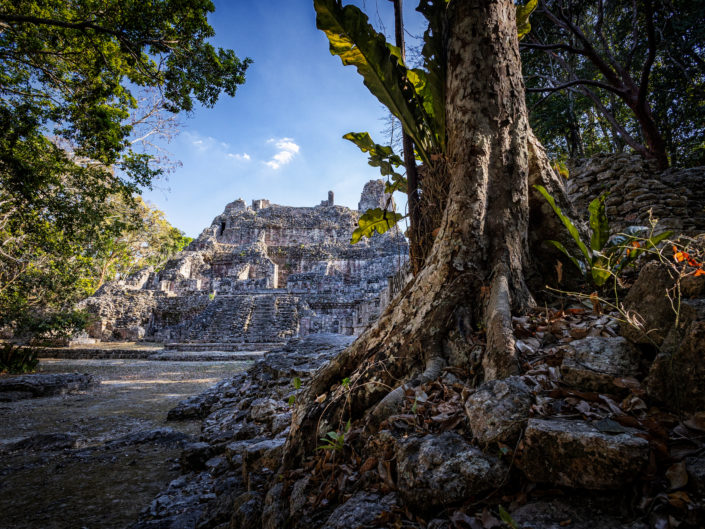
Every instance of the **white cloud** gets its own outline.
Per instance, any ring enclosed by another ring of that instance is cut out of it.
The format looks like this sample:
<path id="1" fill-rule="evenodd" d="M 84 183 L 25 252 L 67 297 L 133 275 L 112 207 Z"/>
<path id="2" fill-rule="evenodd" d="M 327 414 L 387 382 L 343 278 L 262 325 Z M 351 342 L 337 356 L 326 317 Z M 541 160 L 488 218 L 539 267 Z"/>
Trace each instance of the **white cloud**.
<path id="1" fill-rule="evenodd" d="M 294 157 L 300 150 L 300 146 L 296 144 L 292 138 L 284 138 L 278 139 L 270 138 L 267 143 L 274 143 L 278 151 L 272 158 L 270 161 L 265 162 L 265 164 L 275 171 L 282 166 L 291 162 Z"/>
<path id="2" fill-rule="evenodd" d="M 252 157 L 247 153 L 241 153 L 243 154 L 235 153 L 227 153 L 227 157 L 232 159 L 239 160 L 249 161 Z"/>
<path id="3" fill-rule="evenodd" d="M 222 141 L 210 136 L 203 136 L 195 132 L 186 132 L 185 135 L 193 146 L 199 153 L 206 154 L 210 157 L 215 157 L 222 156 L 230 160 L 249 161 L 252 157 L 247 153 L 236 153 L 228 152 L 230 145 L 226 142 Z"/>

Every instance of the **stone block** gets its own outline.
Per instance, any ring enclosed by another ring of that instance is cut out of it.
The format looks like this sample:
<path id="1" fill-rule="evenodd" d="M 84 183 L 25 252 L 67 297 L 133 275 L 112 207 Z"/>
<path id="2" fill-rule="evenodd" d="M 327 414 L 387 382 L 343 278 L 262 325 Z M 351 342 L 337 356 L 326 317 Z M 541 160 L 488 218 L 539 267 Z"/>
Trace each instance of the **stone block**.
<path id="1" fill-rule="evenodd" d="M 514 376 L 501 380 L 494 380 L 481 385 L 468 398 L 465 403 L 465 410 L 469 420 L 470 427 L 477 442 L 483 444 L 495 442 L 510 443 L 516 442 L 528 419 L 530 408 L 533 402 L 533 396 L 520 377 Z"/>
<path id="2" fill-rule="evenodd" d="M 474 495 L 483 493 L 500 485 L 508 470 L 505 464 L 498 459 L 484 453 L 453 432 L 446 432 L 442 434 L 410 437 L 398 442 L 396 448 L 398 483 L 398 492 L 404 500 L 413 510 L 426 511 L 432 508 L 451 505 L 465 500 Z"/>
<path id="3" fill-rule="evenodd" d="M 563 486 L 590 489 L 617 489 L 637 479 L 646 467 L 649 457 L 649 444 L 647 440 L 637 435 L 640 431 L 625 428 L 623 432 L 615 433 L 604 432 L 586 421 L 557 419 L 530 419 L 525 432 L 522 454 L 517 465 L 530 480 L 537 482 Z"/>
<path id="4" fill-rule="evenodd" d="M 614 378 L 633 377 L 639 375 L 639 353 L 633 345 L 622 337 L 587 337 L 570 343 L 566 348 L 566 352 L 561 367 L 561 372 L 564 382 L 584 390 L 611 392 L 619 389 L 613 383 Z"/>

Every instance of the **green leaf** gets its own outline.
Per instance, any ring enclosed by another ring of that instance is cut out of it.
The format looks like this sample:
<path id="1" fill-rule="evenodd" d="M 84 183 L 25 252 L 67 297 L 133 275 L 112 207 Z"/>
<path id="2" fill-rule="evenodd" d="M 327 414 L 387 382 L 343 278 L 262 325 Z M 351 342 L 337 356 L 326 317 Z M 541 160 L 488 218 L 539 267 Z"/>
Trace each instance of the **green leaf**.
<path id="1" fill-rule="evenodd" d="M 671 230 L 669 230 L 653 236 L 646 241 L 646 243 L 650 249 L 654 247 L 664 240 L 672 236 L 675 233 Z"/>
<path id="2" fill-rule="evenodd" d="M 366 211 L 359 219 L 358 223 L 359 227 L 353 231 L 352 235 L 351 244 L 355 244 L 359 242 L 363 236 L 368 238 L 372 237 L 375 231 L 381 235 L 396 225 L 404 216 L 398 213 L 381 209 L 382 208 L 374 208 Z"/>
<path id="3" fill-rule="evenodd" d="M 525 6 L 517 5 L 516 8 L 516 15 L 518 38 L 520 40 L 530 32 L 531 26 L 529 18 L 532 13 L 536 8 L 539 0 L 529 0 Z"/>
<path id="4" fill-rule="evenodd" d="M 423 36 L 423 46 L 421 52 L 423 59 L 423 76 L 418 74 L 418 70 L 414 70 L 421 79 L 424 75 L 423 83 L 414 83 L 415 90 L 423 102 L 424 108 L 431 120 L 431 128 L 442 153 L 446 150 L 445 102 L 445 88 L 447 57 L 447 39 L 448 35 L 446 10 L 448 1 L 440 2 L 433 0 L 420 0 L 416 10 L 427 19 L 427 27 Z"/>
<path id="5" fill-rule="evenodd" d="M 586 267 L 585 263 L 572 256 L 568 250 L 559 242 L 554 240 L 549 240 L 545 241 L 551 244 L 561 251 L 576 267 L 580 271 L 583 276 L 586 276 Z"/>
<path id="6" fill-rule="evenodd" d="M 375 143 L 367 132 L 351 132 L 344 135 L 343 138 L 352 142 L 364 153 L 369 153 L 368 165 L 375 167 L 379 167 L 382 175 L 400 178 L 404 178 L 393 169 L 404 165 L 403 161 L 398 155 L 394 154 L 392 147 L 388 146 L 383 146 Z"/>
<path id="7" fill-rule="evenodd" d="M 518 527 L 516 523 L 511 516 L 503 507 L 504 506 L 499 505 L 499 515 L 501 520 L 508 525 L 513 529 L 518 529 Z"/>
<path id="8" fill-rule="evenodd" d="M 302 384 L 301 379 L 298 377 L 294 377 L 293 381 L 293 385 L 296 390 L 300 389 Z"/>
<path id="9" fill-rule="evenodd" d="M 598 287 L 603 286 L 612 274 L 612 271 L 606 268 L 604 268 L 605 262 L 601 260 L 598 263 L 594 263 L 591 269 L 591 275 L 593 283 Z"/>
<path id="10" fill-rule="evenodd" d="M 407 179 L 400 175 L 396 174 L 392 176 L 391 181 L 386 182 L 385 187 L 385 193 L 392 194 L 397 191 L 404 193 L 407 193 Z"/>
<path id="11" fill-rule="evenodd" d="M 589 215 L 589 224 L 592 232 L 591 237 L 591 248 L 593 251 L 602 249 L 607 243 L 609 239 L 609 223 L 606 214 L 605 201 L 608 193 L 604 193 L 592 201 L 591 201 L 588 207 Z"/>
<path id="12" fill-rule="evenodd" d="M 540 192 L 551 206 L 556 214 L 565 226 L 583 254 L 587 263 L 592 262 L 592 255 L 591 253 L 581 239 L 578 231 L 576 227 L 568 217 L 564 215 L 560 207 L 556 204 L 554 199 L 542 185 L 535 185 L 534 188 Z"/>
<path id="13" fill-rule="evenodd" d="M 376 98 L 394 115 L 400 120 L 405 131 L 412 139 L 420 156 L 425 163 L 430 163 L 432 153 L 441 150 L 432 131 L 430 119 L 407 76 L 407 69 L 401 60 L 399 49 L 387 43 L 383 34 L 377 32 L 368 22 L 368 17 L 359 9 L 352 5 L 343 6 L 339 0 L 314 0 L 317 27 L 325 33 L 329 41 L 331 54 L 339 56 L 344 65 L 354 65 L 362 77 L 365 85 Z"/>

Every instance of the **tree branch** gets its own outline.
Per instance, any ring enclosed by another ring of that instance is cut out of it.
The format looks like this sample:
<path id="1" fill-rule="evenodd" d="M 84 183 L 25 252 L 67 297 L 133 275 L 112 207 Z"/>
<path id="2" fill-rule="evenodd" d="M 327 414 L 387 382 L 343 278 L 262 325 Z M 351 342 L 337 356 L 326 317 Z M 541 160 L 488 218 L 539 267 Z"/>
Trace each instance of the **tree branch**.
<path id="1" fill-rule="evenodd" d="M 645 0 L 647 40 L 648 44 L 648 54 L 641 73 L 641 77 L 637 100 L 638 106 L 642 107 L 646 101 L 646 97 L 649 81 L 650 72 L 656 56 L 656 39 L 654 25 L 654 17 L 653 6 L 651 0 Z"/>
<path id="2" fill-rule="evenodd" d="M 610 85 L 602 82 L 588 79 L 578 79 L 569 81 L 560 85 L 552 87 L 532 88 L 526 88 L 526 92 L 533 93 L 537 93 L 554 92 L 577 85 L 584 85 L 595 86 L 615 93 L 619 95 L 624 95 L 625 92 Z"/>

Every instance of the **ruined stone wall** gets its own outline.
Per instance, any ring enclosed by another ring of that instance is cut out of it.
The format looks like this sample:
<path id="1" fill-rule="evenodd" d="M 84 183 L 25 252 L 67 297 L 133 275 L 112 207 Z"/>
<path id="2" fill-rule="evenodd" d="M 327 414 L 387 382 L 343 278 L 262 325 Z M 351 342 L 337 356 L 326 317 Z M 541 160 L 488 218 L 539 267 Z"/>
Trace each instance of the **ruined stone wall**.
<path id="1" fill-rule="evenodd" d="M 160 272 L 145 270 L 128 280 L 111 283 L 80 305 L 95 316 L 96 322 L 90 331 L 92 337 L 104 340 L 142 339 L 169 342 L 227 343 L 278 343 L 292 336 L 323 332 L 357 334 L 380 314 L 380 293 L 388 287 L 388 277 L 406 263 L 408 252 L 407 242 L 397 229 L 351 246 L 350 239 L 360 213 L 332 203 L 334 196 L 330 195 L 317 207 L 299 208 L 271 204 L 265 199 L 254 201 L 251 208 L 241 199 L 230 203 L 186 250 L 171 259 Z M 374 181 L 365 186 L 360 203 L 364 205 L 384 204 L 387 199 L 382 181 Z"/>
<path id="2" fill-rule="evenodd" d="M 658 229 L 672 229 L 679 233 L 692 235 L 705 232 L 705 167 L 686 169 L 671 169 L 661 172 L 638 155 L 620 154 L 616 155 L 599 155 L 579 162 L 570 169 L 570 176 L 565 186 L 576 208 L 577 213 L 586 217 L 589 202 L 605 191 L 611 192 L 606 201 L 607 214 L 614 229 L 621 229 L 631 225 L 649 226 L 649 209 L 658 221 Z"/>

